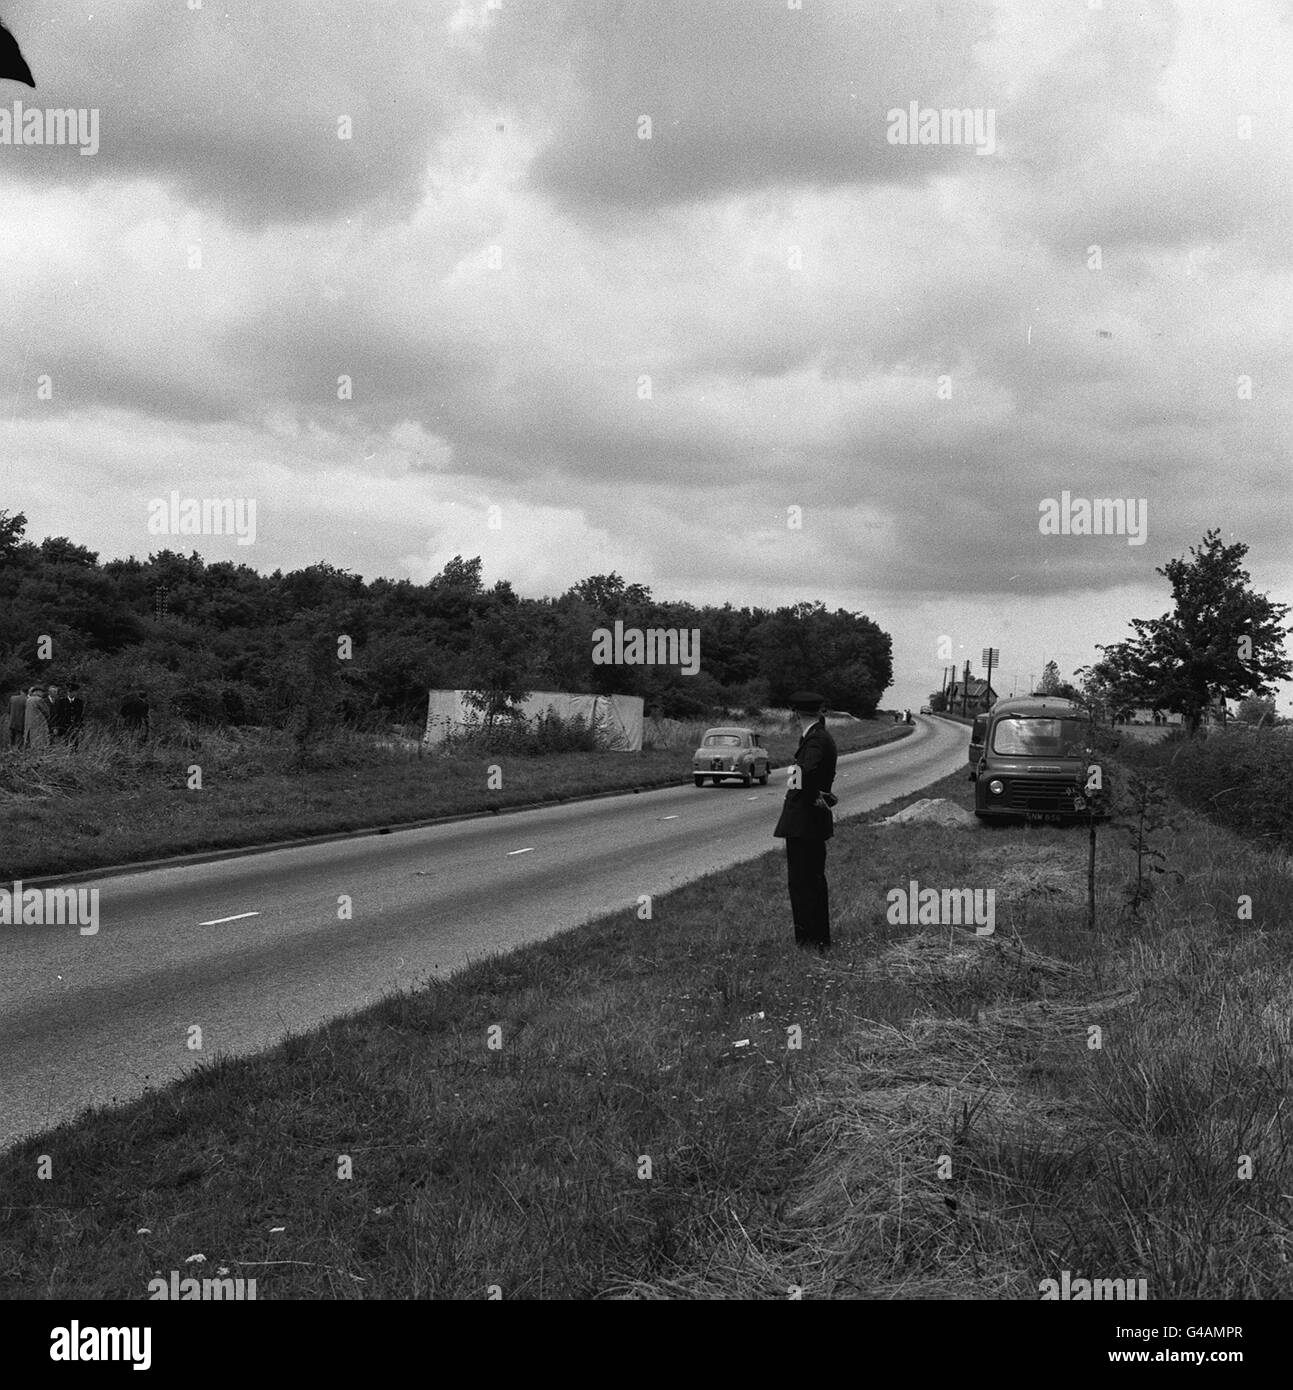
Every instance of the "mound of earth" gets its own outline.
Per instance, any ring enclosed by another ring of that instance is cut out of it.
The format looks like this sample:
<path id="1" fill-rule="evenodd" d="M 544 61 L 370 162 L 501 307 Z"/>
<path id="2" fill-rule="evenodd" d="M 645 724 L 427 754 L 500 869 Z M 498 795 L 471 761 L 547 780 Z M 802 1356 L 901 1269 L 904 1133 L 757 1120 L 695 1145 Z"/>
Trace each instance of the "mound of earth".
<path id="1" fill-rule="evenodd" d="M 976 828 L 979 823 L 973 813 L 944 798 L 923 798 L 877 824 L 884 825 L 930 824 L 956 828 Z"/>

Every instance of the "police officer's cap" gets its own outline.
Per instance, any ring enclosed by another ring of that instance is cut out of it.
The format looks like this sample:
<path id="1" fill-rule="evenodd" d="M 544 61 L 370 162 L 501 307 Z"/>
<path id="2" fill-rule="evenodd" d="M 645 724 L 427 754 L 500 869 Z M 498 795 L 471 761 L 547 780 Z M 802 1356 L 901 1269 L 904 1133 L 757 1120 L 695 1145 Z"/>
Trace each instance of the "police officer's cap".
<path id="1" fill-rule="evenodd" d="M 789 706 L 794 712 L 820 712 L 826 704 L 825 698 L 819 694 L 812 692 L 798 691 L 790 697 Z"/>

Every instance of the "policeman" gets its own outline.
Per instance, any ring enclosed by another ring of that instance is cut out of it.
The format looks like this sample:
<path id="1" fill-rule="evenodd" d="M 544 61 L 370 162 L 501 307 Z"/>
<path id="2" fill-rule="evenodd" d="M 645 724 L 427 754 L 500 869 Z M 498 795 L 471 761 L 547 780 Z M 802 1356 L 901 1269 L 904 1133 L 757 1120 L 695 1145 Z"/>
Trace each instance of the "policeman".
<path id="1" fill-rule="evenodd" d="M 815 693 L 800 691 L 791 697 L 790 707 L 800 718 L 801 737 L 795 756 L 797 775 L 793 773 L 774 836 L 786 840 L 788 880 L 796 944 L 825 952 L 830 946 L 828 886 L 825 874 L 826 841 L 834 836 L 831 810 L 838 798 L 831 793 L 838 752 L 824 721 L 825 698 Z"/>

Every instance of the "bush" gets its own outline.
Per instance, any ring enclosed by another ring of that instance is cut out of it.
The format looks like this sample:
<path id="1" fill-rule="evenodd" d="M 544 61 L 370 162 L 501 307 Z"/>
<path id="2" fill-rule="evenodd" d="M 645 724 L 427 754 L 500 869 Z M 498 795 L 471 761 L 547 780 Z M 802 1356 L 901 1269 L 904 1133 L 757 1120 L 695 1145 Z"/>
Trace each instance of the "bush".
<path id="1" fill-rule="evenodd" d="M 1180 801 L 1251 840 L 1293 850 L 1293 741 L 1265 729 L 1210 729 L 1205 736 L 1189 739 L 1182 730 L 1173 730 L 1158 743 L 1136 743 L 1127 739 L 1119 755 L 1137 768 L 1162 772 L 1171 791 Z"/>
<path id="2" fill-rule="evenodd" d="M 449 756 L 481 755 L 539 756 L 564 753 L 596 751 L 600 746 L 596 732 L 581 715 L 565 720 L 551 710 L 529 721 L 521 719 L 497 722 L 490 729 L 482 725 L 452 732 L 438 748 Z"/>

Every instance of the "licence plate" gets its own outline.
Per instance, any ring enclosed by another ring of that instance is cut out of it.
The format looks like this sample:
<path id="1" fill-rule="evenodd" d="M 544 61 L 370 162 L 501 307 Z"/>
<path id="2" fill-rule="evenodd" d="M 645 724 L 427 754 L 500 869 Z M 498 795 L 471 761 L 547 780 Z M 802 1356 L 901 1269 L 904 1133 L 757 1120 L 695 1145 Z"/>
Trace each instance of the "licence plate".
<path id="1" fill-rule="evenodd" d="M 1054 823 L 1060 823 L 1062 819 L 1061 813 L 1056 812 L 1029 811 L 1025 813 L 1027 820 L 1031 822 Z"/>
<path id="2" fill-rule="evenodd" d="M 715 759 L 711 761 L 711 771 L 722 771 L 723 767 L 722 760 Z"/>

